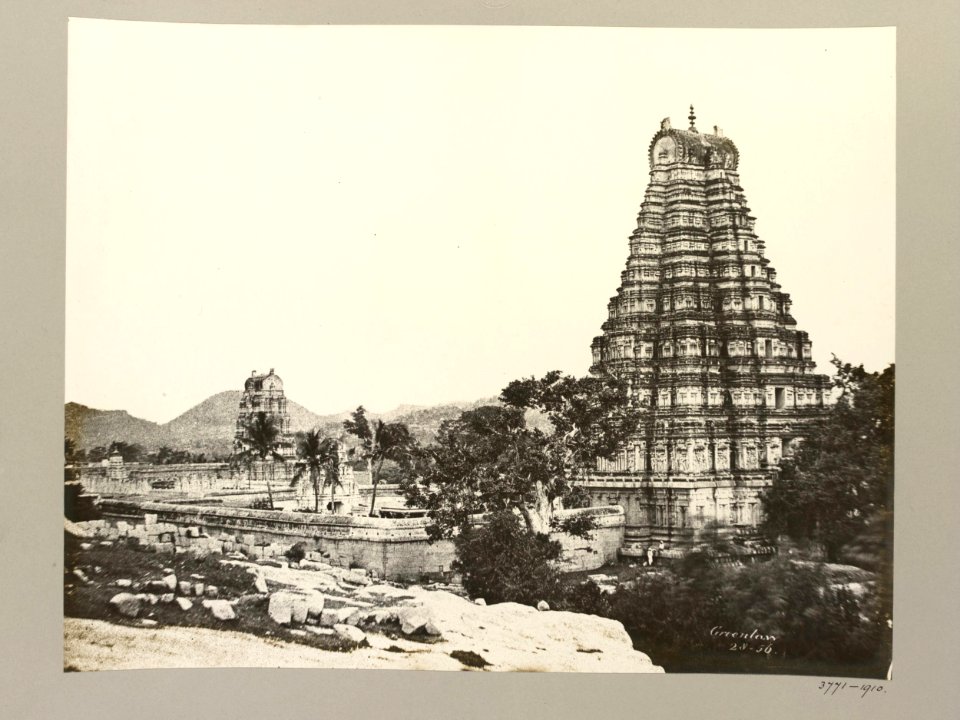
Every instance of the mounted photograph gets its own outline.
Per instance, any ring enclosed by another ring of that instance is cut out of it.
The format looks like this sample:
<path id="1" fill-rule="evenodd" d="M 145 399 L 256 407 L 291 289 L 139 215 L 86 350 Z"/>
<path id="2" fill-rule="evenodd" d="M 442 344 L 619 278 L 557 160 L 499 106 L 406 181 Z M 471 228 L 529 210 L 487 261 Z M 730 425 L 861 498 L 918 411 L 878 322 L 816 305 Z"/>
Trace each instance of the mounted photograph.
<path id="1" fill-rule="evenodd" d="M 469 26 L 273 26 L 138 22 L 73 18 L 69 21 L 64 469 L 64 671 L 238 667 L 554 672 L 808 675 L 864 679 L 863 692 L 880 692 L 892 675 L 896 140 L 894 28 L 780 30 Z"/>

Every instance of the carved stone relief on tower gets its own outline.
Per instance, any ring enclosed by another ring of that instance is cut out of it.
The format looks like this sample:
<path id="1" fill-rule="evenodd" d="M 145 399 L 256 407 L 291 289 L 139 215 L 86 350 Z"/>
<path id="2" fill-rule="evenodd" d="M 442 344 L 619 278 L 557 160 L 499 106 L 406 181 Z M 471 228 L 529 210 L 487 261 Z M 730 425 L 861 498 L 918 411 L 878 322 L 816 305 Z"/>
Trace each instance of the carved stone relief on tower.
<path id="1" fill-rule="evenodd" d="M 666 473 L 668 468 L 667 451 L 663 443 L 658 443 L 655 448 L 653 458 L 653 468 L 654 472 L 661 473 Z"/>
<path id="2" fill-rule="evenodd" d="M 715 462 L 717 471 L 730 469 L 730 454 L 729 445 L 725 442 L 719 442 L 716 447 L 716 457 Z"/>
<path id="3" fill-rule="evenodd" d="M 693 470 L 699 472 L 707 471 L 710 469 L 707 461 L 706 446 L 702 443 L 698 443 L 694 448 L 694 455 Z"/>
<path id="4" fill-rule="evenodd" d="M 688 471 L 689 464 L 688 455 L 688 448 L 685 443 L 674 446 L 674 468 L 677 472 L 684 473 Z"/>

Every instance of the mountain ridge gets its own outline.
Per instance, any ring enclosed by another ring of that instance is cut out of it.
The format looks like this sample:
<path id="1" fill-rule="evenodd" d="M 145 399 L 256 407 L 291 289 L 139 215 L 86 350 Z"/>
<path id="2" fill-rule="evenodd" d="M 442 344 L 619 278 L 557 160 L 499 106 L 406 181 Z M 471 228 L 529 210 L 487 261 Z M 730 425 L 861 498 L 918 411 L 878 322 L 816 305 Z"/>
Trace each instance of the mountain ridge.
<path id="1" fill-rule="evenodd" d="M 225 457 L 232 453 L 237 414 L 242 393 L 238 390 L 225 390 L 212 395 L 164 424 L 133 416 L 125 410 L 101 410 L 73 402 L 65 403 L 65 436 L 79 449 L 88 451 L 98 446 L 107 447 L 115 440 L 140 445 L 148 452 L 154 452 L 164 445 L 196 454 L 203 453 L 209 457 Z M 367 412 L 368 418 L 407 424 L 415 438 L 421 442 L 433 441 L 441 421 L 457 417 L 461 412 L 487 404 L 498 404 L 496 397 L 481 400 L 427 405 L 402 404 L 384 413 Z M 291 431 L 296 432 L 319 428 L 325 435 L 338 436 L 344 434 L 343 421 L 349 418 L 353 410 L 321 416 L 287 397 Z"/>

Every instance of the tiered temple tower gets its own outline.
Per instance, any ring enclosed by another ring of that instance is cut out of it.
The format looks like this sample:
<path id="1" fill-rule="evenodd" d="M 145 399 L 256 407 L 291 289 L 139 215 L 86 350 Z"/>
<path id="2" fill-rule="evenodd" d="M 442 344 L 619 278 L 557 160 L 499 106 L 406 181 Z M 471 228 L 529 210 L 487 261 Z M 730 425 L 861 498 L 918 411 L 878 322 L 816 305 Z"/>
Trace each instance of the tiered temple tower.
<path id="1" fill-rule="evenodd" d="M 789 296 L 782 291 L 758 237 L 738 178 L 738 149 L 716 126 L 712 135 L 698 132 L 691 105 L 688 130 L 673 129 L 668 117 L 649 145 L 650 179 L 636 228 L 629 240 L 629 257 L 601 335 L 592 342 L 593 373 L 609 372 L 627 381 L 632 401 L 645 411 L 636 435 L 613 461 L 600 461 L 584 482 L 595 504 L 620 504 L 626 511 L 627 543 L 663 540 L 678 543 L 693 541 L 709 520 L 750 534 L 762 518 L 760 495 L 773 479 L 782 455 L 791 453 L 807 427 L 831 401 L 831 380 L 815 373 L 808 334 L 796 328 Z"/>
<path id="2" fill-rule="evenodd" d="M 259 376 L 255 370 L 245 382 L 244 392 L 241 397 L 236 426 L 235 440 L 245 445 L 247 424 L 259 412 L 264 412 L 278 424 L 281 439 L 278 453 L 286 458 L 294 458 L 295 450 L 290 427 L 290 419 L 287 409 L 287 401 L 284 394 L 282 379 L 271 368 L 268 374 Z"/>

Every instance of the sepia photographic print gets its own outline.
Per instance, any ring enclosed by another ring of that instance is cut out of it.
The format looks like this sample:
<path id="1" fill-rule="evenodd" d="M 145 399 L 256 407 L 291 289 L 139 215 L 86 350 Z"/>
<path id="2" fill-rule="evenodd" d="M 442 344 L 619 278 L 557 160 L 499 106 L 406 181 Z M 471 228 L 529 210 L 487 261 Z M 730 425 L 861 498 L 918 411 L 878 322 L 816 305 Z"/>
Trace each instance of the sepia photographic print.
<path id="1" fill-rule="evenodd" d="M 551 27 L 204 25 L 72 18 L 68 28 L 66 355 L 64 447 L 64 671 L 240 667 L 552 672 L 812 675 L 852 679 L 850 692 L 881 693 L 892 672 L 895 204 L 895 29 L 889 28 L 774 30 Z"/>

